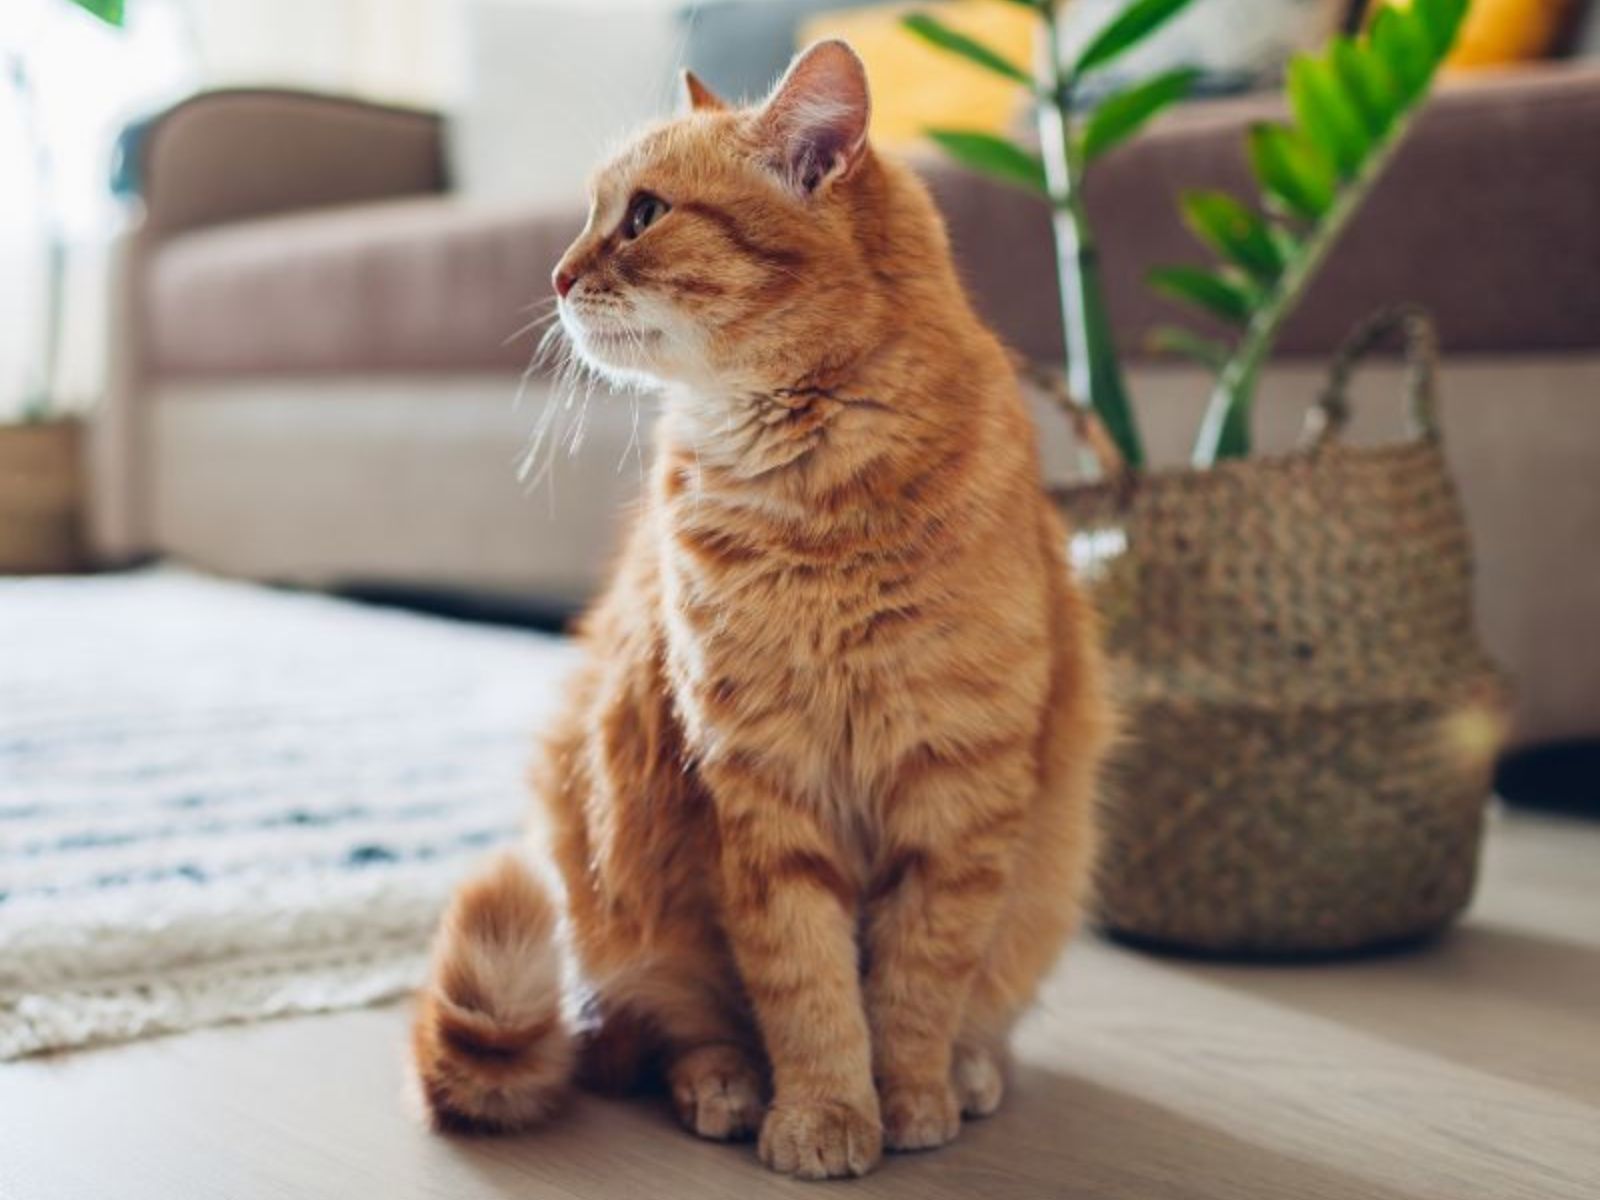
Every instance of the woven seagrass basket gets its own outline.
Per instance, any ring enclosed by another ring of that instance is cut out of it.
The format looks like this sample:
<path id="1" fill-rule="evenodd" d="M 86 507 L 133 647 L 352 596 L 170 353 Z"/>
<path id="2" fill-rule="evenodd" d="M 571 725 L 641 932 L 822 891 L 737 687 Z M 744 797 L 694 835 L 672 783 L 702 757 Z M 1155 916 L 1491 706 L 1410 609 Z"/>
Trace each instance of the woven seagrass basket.
<path id="1" fill-rule="evenodd" d="M 1108 472 L 1104 481 L 1062 491 L 1058 500 L 1073 524 L 1073 553 L 1102 610 L 1129 734 L 1112 772 L 1099 895 L 1099 918 L 1114 933 L 1186 949 L 1237 954 L 1311 954 L 1344 951 L 1421 935 L 1447 924 L 1470 900 L 1505 688 L 1474 632 L 1468 535 L 1442 451 L 1434 406 L 1435 340 L 1424 314 L 1397 308 L 1363 324 L 1337 356 L 1325 394 L 1311 410 L 1302 446 L 1285 457 L 1227 461 L 1207 471 Z M 1341 443 L 1350 371 L 1383 337 L 1398 330 L 1406 335 L 1410 437 L 1397 445 L 1360 449 Z M 1103 460 L 1110 454 L 1106 437 L 1083 430 Z"/>

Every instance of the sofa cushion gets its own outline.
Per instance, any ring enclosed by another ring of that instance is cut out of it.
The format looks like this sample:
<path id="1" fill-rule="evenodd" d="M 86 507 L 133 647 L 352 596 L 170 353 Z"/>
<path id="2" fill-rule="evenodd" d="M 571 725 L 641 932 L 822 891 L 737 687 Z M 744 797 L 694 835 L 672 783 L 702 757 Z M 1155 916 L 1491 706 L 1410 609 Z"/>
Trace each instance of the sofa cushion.
<path id="1" fill-rule="evenodd" d="M 365 373 L 420 370 L 454 371 L 519 370 L 527 364 L 538 335 L 518 332 L 543 313 L 551 268 L 582 224 L 575 211 L 550 214 L 524 207 L 485 207 L 446 197 L 428 197 L 249 221 L 186 234 L 157 248 L 148 277 L 147 315 L 153 368 L 162 375 Z"/>

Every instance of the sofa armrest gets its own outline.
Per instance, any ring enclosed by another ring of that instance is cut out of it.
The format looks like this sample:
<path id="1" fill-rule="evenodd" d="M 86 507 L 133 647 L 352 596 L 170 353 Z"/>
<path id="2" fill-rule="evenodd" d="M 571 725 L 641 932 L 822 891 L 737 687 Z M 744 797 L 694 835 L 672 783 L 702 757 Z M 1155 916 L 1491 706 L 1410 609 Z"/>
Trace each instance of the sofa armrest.
<path id="1" fill-rule="evenodd" d="M 254 89 L 206 92 L 179 103 L 145 129 L 137 154 L 149 235 L 158 240 L 183 231 L 255 217 L 315 207 L 352 204 L 398 196 L 442 191 L 445 184 L 440 117 L 427 112 L 289 90 Z"/>

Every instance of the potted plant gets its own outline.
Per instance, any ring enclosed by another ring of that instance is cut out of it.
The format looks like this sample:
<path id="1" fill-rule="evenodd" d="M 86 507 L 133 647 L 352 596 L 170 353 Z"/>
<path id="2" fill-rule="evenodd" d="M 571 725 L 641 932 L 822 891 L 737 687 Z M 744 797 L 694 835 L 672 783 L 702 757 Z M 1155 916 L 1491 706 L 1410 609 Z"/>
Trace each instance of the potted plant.
<path id="1" fill-rule="evenodd" d="M 66 290 L 67 252 L 63 232 L 51 221 L 46 233 L 43 343 L 36 375 L 17 409 L 17 421 L 0 425 L 0 573 L 42 573 L 71 571 L 83 567 L 83 434 L 80 420 L 62 410 L 54 393 L 60 361 Z M 4 65 L 8 84 L 16 97 L 31 147 L 38 194 L 48 197 L 54 182 L 50 149 L 39 126 L 32 80 L 23 54 L 15 52 Z M 109 25 L 120 26 L 123 20 L 123 0 L 71 0 Z"/>
<path id="2" fill-rule="evenodd" d="M 1471 895 L 1503 686 L 1474 632 L 1466 528 L 1438 439 L 1433 379 L 1434 341 L 1426 315 L 1404 306 L 1375 315 L 1337 355 L 1299 451 L 1283 457 L 1250 458 L 1249 418 L 1256 382 L 1280 328 L 1401 141 L 1457 33 L 1468 0 L 1390 0 L 1358 38 L 1335 37 L 1321 54 L 1297 56 L 1287 72 L 1291 122 L 1257 124 L 1247 136 L 1261 207 L 1218 192 L 1186 192 L 1179 200 L 1186 223 L 1221 260 L 1216 269 L 1162 268 L 1150 280 L 1160 290 L 1220 318 L 1238 332 L 1227 345 L 1174 329 L 1160 333 L 1164 344 L 1210 364 L 1217 376 L 1190 468 L 1152 471 L 1146 464 L 1105 318 L 1081 187 L 1096 158 L 1188 88 L 1173 71 L 1106 97 L 1085 115 L 1072 110 L 1082 82 L 1185 8 L 1188 0 L 1131 0 L 1070 64 L 1060 62 L 1052 0 L 1015 0 L 1037 10 L 1045 37 L 1038 67 L 1030 74 L 920 16 L 906 23 L 924 38 L 1028 85 L 1039 107 L 1040 153 L 1000 139 L 933 130 L 933 137 L 969 165 L 1041 192 L 1055 211 L 1069 362 L 1061 398 L 1093 437 L 1103 479 L 1059 493 L 1076 531 L 1074 550 L 1103 612 L 1131 732 L 1112 778 L 1099 902 L 1102 923 L 1120 935 L 1189 949 L 1272 954 L 1340 951 L 1417 935 L 1447 924 Z M 1412 440 L 1373 450 L 1341 445 L 1348 378 L 1361 356 L 1395 332 L 1407 343 Z"/>
<path id="3" fill-rule="evenodd" d="M 1124 461 L 1135 467 L 1143 464 L 1143 449 L 1111 335 L 1101 287 L 1093 233 L 1083 199 L 1084 180 L 1098 158 L 1133 135 L 1163 109 L 1188 95 L 1198 73 L 1180 67 L 1103 97 L 1086 114 L 1076 106 L 1097 74 L 1185 9 L 1191 0 L 1136 0 L 1085 46 L 1072 63 L 1061 62 L 1057 6 L 1049 0 L 1012 0 L 1038 13 L 1041 26 L 1040 52 L 1032 72 L 925 13 L 905 16 L 904 27 L 933 45 L 1009 79 L 1028 90 L 1036 101 L 1041 153 L 990 133 L 944 128 L 928 129 L 928 136 L 961 164 L 1040 194 L 1050 205 L 1057 245 L 1058 276 L 1067 353 L 1066 376 L 1071 395 L 1095 415 Z"/>

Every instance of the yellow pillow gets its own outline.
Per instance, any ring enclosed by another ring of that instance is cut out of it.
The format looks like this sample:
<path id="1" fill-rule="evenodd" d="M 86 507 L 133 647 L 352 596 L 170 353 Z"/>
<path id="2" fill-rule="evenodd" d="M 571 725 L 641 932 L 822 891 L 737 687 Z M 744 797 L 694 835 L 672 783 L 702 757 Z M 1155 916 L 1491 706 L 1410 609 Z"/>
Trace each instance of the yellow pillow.
<path id="1" fill-rule="evenodd" d="M 937 3 L 914 3 L 820 13 L 802 24 L 798 34 L 801 46 L 821 38 L 838 37 L 847 40 L 863 58 L 872 92 L 872 138 L 878 146 L 904 148 L 921 140 L 925 127 L 943 126 L 997 133 L 1009 133 L 1026 99 L 1021 87 L 959 57 L 930 46 L 900 26 L 900 18 L 912 11 L 927 12 L 952 28 L 982 42 L 1025 69 L 1031 68 L 1037 18 L 1025 7 L 1006 0 L 947 0 Z"/>
<path id="2" fill-rule="evenodd" d="M 1472 0 L 1458 41 L 1446 65 L 1451 68 L 1469 68 L 1539 59 L 1550 52 L 1563 28 L 1571 6 L 1569 0 Z"/>

